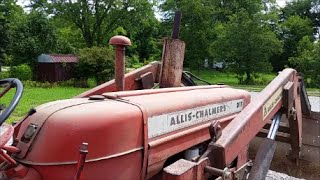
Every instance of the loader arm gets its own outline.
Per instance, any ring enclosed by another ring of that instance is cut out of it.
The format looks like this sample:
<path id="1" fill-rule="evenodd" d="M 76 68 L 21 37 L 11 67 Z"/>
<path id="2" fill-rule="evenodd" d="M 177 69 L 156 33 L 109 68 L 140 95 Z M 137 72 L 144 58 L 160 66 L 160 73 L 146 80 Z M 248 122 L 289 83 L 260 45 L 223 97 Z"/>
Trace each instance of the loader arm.
<path id="1" fill-rule="evenodd" d="M 292 133 L 291 131 L 292 145 L 297 148 L 301 146 L 302 120 L 302 116 L 300 98 L 300 92 L 299 77 L 294 69 L 285 69 L 259 94 L 257 98 L 253 99 L 249 105 L 243 109 L 227 127 L 223 129 L 221 137 L 215 142 L 214 146 L 215 146 L 213 155 L 214 157 L 214 167 L 221 168 L 228 166 L 231 162 L 235 160 L 239 153 L 244 149 L 266 124 L 270 122 L 271 119 L 282 107 L 287 109 L 288 113 L 291 112 L 292 108 L 295 109 L 297 119 L 296 124 L 292 124 L 289 122 L 291 129 L 298 129 Z"/>
<path id="2" fill-rule="evenodd" d="M 280 122 L 278 127 L 280 132 L 274 131 L 276 139 L 291 144 L 291 157 L 298 161 L 300 159 L 300 155 L 302 144 L 302 114 L 307 115 L 311 115 L 310 104 L 304 86 L 302 79 L 294 69 L 284 69 L 256 98 L 252 98 L 251 102 L 224 128 L 218 132 L 210 133 L 212 140 L 204 154 L 195 162 L 186 161 L 182 159 L 164 169 L 165 173 L 164 179 L 177 179 L 181 178 L 206 179 L 208 174 L 210 174 L 221 179 L 247 179 L 245 174 L 251 171 L 252 162 L 247 161 L 247 154 L 249 145 L 256 136 L 261 135 L 265 135 L 271 125 L 271 119 L 283 119 L 287 122 Z M 250 174 L 254 177 L 258 177 L 259 173 L 264 173 L 264 178 L 270 165 L 275 148 L 275 144 L 272 139 L 266 139 L 266 143 L 261 144 L 261 155 L 256 156 L 257 160 L 254 167 L 255 171 Z M 182 166 L 190 167 L 188 170 L 182 170 L 177 173 L 176 168 Z M 261 166 L 263 170 L 257 170 L 256 166 Z M 213 122 L 210 129 L 216 127 Z M 286 132 L 286 135 L 282 134 L 282 130 Z"/>

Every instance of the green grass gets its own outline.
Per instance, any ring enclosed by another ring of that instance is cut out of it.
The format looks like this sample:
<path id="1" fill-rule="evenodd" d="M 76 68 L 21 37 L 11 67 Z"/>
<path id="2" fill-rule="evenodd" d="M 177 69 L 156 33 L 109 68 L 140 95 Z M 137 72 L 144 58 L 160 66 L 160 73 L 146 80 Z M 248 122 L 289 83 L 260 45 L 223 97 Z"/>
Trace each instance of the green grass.
<path id="1" fill-rule="evenodd" d="M 64 87 L 42 88 L 28 88 L 28 87 L 24 89 L 24 92 L 20 102 L 14 111 L 6 122 L 10 123 L 14 121 L 19 120 L 32 108 L 47 102 L 64 99 L 70 98 L 75 96 L 87 90 L 87 89 L 82 88 Z M 0 99 L 0 104 L 4 104 L 7 106 L 11 100 L 15 91 L 14 89 L 11 89 L 5 96 Z"/>
<path id="2" fill-rule="evenodd" d="M 237 78 L 236 79 L 236 74 L 227 72 L 221 72 L 209 70 L 203 70 L 199 71 L 192 71 L 192 73 L 209 82 L 213 84 L 222 83 L 226 84 L 227 85 L 241 87 L 263 87 L 270 82 L 276 77 L 276 74 L 271 74 L 273 73 L 268 74 L 264 73 L 258 73 L 259 77 L 257 80 L 259 81 L 260 85 L 239 85 L 239 82 Z"/>
<path id="3" fill-rule="evenodd" d="M 228 85 L 229 85 L 235 88 L 251 91 L 259 92 L 276 77 L 276 73 L 272 74 L 272 73 L 268 74 L 264 73 L 260 73 L 259 76 L 258 80 L 262 84 L 256 85 L 241 85 L 236 77 L 236 74 L 232 73 L 225 72 L 221 72 L 209 70 L 200 70 L 199 72 L 197 71 L 191 71 L 192 73 L 209 82 L 212 84 L 222 83 Z M 308 94 L 308 95 L 313 96 L 320 96 L 320 89 L 316 88 L 307 88 Z"/>

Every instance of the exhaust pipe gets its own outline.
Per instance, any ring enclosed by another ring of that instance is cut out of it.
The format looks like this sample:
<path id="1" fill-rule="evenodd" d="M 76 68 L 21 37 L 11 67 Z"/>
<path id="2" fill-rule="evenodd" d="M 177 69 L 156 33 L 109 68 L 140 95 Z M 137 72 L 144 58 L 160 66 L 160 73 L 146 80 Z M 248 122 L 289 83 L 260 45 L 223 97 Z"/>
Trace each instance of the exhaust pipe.
<path id="1" fill-rule="evenodd" d="M 124 78 L 125 72 L 125 46 L 130 46 L 131 44 L 131 43 L 130 39 L 124 36 L 120 36 L 118 35 L 119 36 L 115 36 L 110 39 L 109 42 L 110 45 L 114 45 L 116 48 L 115 67 L 115 80 L 117 88 L 117 91 L 124 91 L 125 89 L 125 82 Z"/>

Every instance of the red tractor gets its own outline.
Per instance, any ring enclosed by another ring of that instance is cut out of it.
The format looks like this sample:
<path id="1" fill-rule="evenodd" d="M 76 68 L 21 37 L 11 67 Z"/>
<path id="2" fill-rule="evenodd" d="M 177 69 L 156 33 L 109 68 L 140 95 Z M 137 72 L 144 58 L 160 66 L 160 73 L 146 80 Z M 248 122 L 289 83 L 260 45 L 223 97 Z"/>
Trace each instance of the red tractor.
<path id="1" fill-rule="evenodd" d="M 319 140 L 313 141 L 308 138 L 319 137 L 319 113 L 311 112 L 302 80 L 294 69 L 285 69 L 253 100 L 249 92 L 224 85 L 211 85 L 197 86 L 190 73 L 182 72 L 181 65 L 165 61 L 161 63 L 155 62 L 124 75 L 124 46 L 130 44 L 129 39 L 122 37 L 114 37 L 110 43 L 117 45 L 116 78 L 92 89 L 74 98 L 47 103 L 30 110 L 27 115 L 13 126 L 4 123 L 18 104 L 23 92 L 23 86 L 18 79 L 1 79 L 0 84 L 9 84 L 0 95 L 1 98 L 10 88 L 16 88 L 16 93 L 8 108 L 0 115 L 0 180 L 80 180 L 167 179 L 264 179 L 276 148 L 275 139 L 291 146 L 290 157 L 297 162 L 301 159 L 312 160 L 319 164 Z M 249 160 L 248 150 L 249 145 L 256 136 L 266 137 L 258 151 L 253 162 Z M 156 88 L 158 83 L 169 88 Z M 178 83 L 181 87 L 169 87 Z M 164 77 L 168 71 L 170 76 Z M 306 151 L 313 151 L 311 155 Z M 8 143 L 12 137 L 12 142 Z"/>

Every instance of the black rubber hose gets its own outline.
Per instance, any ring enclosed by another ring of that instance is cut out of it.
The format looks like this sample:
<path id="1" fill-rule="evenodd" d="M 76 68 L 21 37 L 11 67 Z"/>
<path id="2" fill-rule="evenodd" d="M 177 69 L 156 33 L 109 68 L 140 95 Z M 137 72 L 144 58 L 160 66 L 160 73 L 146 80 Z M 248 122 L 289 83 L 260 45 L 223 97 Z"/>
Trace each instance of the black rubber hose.
<path id="1" fill-rule="evenodd" d="M 198 77 L 190 72 L 186 71 L 183 72 L 190 76 L 192 77 L 190 78 L 194 78 L 209 85 L 213 85 L 212 84 L 205 80 Z"/>

